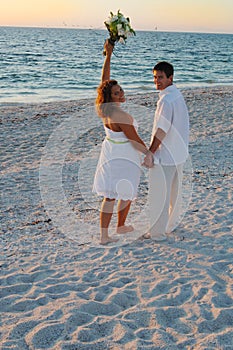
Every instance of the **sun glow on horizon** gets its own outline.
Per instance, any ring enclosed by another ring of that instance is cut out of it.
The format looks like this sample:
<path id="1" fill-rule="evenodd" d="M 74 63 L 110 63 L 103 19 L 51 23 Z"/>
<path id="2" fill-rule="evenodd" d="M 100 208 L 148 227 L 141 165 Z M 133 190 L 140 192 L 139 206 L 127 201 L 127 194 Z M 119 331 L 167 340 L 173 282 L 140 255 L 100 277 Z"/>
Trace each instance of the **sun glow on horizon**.
<path id="1" fill-rule="evenodd" d="M 55 25 L 62 24 L 65 19 L 69 18 L 72 13 L 72 7 L 69 1 L 59 0 L 42 0 L 38 1 L 22 0 L 9 0 L 4 3 L 1 9 L 0 18 L 0 25 L 7 25 L 32 26 L 43 25 Z"/>
<path id="2" fill-rule="evenodd" d="M 224 33 L 233 33 L 233 22 L 232 18 L 233 8 L 233 2 L 230 0 L 222 0 L 221 3 L 217 0 L 177 0 L 168 0 L 164 3 L 156 0 L 144 0 L 143 5 L 132 0 L 125 1 L 121 0 L 116 4 L 114 0 L 93 2 L 88 0 L 2 0 L 0 16 L 0 26 L 39 26 L 64 27 L 95 28 L 104 29 L 103 21 L 106 19 L 110 11 L 116 12 L 119 8 L 123 14 L 130 17 L 133 28 L 137 30 L 153 30 L 156 28 L 162 31 L 192 31 Z"/>

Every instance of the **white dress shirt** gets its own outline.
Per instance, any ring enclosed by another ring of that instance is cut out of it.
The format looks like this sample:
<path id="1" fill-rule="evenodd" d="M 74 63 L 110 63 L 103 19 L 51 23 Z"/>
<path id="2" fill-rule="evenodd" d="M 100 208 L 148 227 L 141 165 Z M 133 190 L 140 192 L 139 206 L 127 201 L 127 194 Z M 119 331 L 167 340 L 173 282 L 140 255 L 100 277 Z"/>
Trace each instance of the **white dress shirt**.
<path id="1" fill-rule="evenodd" d="M 188 157 L 189 129 L 189 116 L 186 104 L 181 93 L 174 84 L 169 86 L 160 92 L 156 110 L 155 113 L 154 123 L 152 133 L 152 140 L 158 128 L 162 129 L 166 134 L 161 144 L 154 154 L 154 164 L 171 165 L 177 165 L 185 162 Z"/>

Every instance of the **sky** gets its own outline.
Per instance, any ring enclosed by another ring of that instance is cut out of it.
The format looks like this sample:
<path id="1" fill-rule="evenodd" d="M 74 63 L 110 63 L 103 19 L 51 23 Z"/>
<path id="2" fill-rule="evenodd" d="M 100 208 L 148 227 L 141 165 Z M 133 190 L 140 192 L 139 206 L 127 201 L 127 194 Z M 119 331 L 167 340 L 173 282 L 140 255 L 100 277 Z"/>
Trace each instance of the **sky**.
<path id="1" fill-rule="evenodd" d="M 233 0 L 227 0 L 144 0 L 140 1 L 134 0 L 125 0 L 123 1 L 111 0 L 10 0 L 0 0 L 0 26 L 28 26 L 51 27 L 68 27 L 87 28 L 104 29 L 104 21 L 109 16 L 109 12 L 117 13 L 118 8 L 126 17 L 130 17 L 132 27 L 136 30 L 153 30 L 156 28 L 160 31 L 199 32 L 226 33 L 233 33 Z"/>

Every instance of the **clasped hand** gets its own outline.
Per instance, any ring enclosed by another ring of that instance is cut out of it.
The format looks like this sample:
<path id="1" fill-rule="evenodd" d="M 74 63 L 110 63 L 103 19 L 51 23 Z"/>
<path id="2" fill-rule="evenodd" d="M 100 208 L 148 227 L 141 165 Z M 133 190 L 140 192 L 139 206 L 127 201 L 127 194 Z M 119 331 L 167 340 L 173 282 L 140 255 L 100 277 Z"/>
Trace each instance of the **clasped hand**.
<path id="1" fill-rule="evenodd" d="M 154 160 L 153 153 L 149 151 L 148 151 L 145 156 L 144 160 L 142 164 L 144 166 L 147 168 L 152 168 L 154 165 Z"/>

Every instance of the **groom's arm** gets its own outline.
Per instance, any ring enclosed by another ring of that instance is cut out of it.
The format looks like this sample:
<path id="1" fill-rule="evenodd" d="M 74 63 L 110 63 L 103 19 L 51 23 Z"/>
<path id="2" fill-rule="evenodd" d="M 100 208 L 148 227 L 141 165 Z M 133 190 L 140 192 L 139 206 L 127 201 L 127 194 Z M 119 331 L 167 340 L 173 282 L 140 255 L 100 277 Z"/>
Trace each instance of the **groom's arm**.
<path id="1" fill-rule="evenodd" d="M 156 110 L 156 123 L 157 129 L 154 136 L 147 155 L 146 156 L 144 161 L 144 165 L 147 167 L 152 167 L 151 163 L 154 161 L 154 155 L 165 137 L 171 126 L 173 112 L 172 107 L 170 103 L 164 99 L 163 100 L 158 102 Z"/>
<path id="2" fill-rule="evenodd" d="M 144 159 L 143 164 L 145 167 L 150 168 L 153 166 L 154 162 L 154 153 L 156 152 L 165 136 L 166 136 L 166 134 L 163 130 L 159 128 L 156 132 L 154 136 L 148 152 L 147 153 Z"/>
<path id="3" fill-rule="evenodd" d="M 165 136 L 166 136 L 166 134 L 163 129 L 158 128 L 154 136 L 151 144 L 149 150 L 154 154 L 156 152 Z"/>

